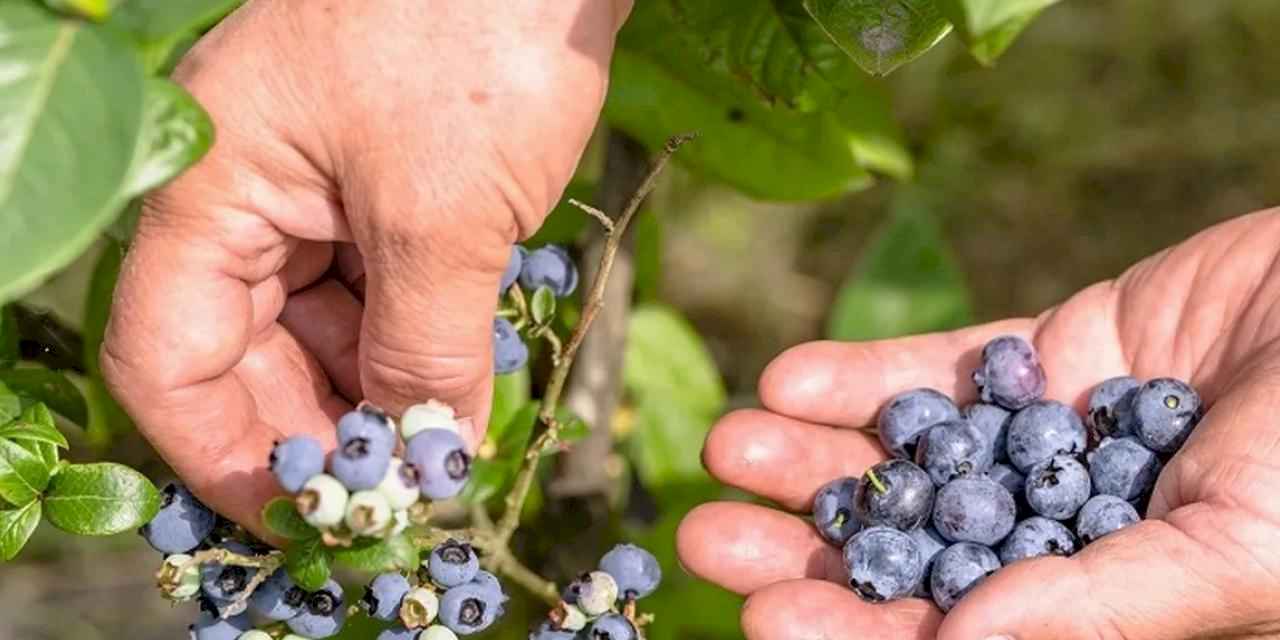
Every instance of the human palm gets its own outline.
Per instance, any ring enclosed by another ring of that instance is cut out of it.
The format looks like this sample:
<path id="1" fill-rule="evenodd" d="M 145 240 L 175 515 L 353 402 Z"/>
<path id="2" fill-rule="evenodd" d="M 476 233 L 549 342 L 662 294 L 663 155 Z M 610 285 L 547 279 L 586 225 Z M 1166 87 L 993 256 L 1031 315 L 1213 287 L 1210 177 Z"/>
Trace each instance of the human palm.
<path id="1" fill-rule="evenodd" d="M 976 640 L 1005 637 L 1025 640 L 1219 638 L 1280 637 L 1280 462 L 1280 319 L 1280 210 L 1270 210 L 1221 224 L 1139 263 L 1116 280 L 1095 284 L 1036 318 L 1013 319 L 946 333 L 866 343 L 815 342 L 790 349 L 769 366 L 759 383 L 763 409 L 728 414 L 709 435 L 703 457 L 709 470 L 724 482 L 774 501 L 782 509 L 728 502 L 705 504 L 689 514 L 679 530 L 680 559 L 692 573 L 749 597 L 741 615 L 749 639 L 902 639 Z M 1159 477 L 1145 521 L 1092 544 L 1075 556 L 1039 558 L 1011 565 L 984 581 L 945 617 L 928 601 L 915 599 L 880 605 L 864 604 L 845 586 L 839 550 L 824 543 L 809 522 L 786 512 L 806 512 L 818 487 L 837 476 L 856 475 L 886 456 L 867 426 L 890 395 L 911 387 L 934 387 L 966 402 L 976 395 L 969 375 L 986 340 L 1005 332 L 1029 337 L 1038 348 L 1049 378 L 1047 396 L 1083 408 L 1093 384 L 1126 373 L 1142 378 L 1172 376 L 1191 381 L 1210 408 L 1196 431 Z"/>

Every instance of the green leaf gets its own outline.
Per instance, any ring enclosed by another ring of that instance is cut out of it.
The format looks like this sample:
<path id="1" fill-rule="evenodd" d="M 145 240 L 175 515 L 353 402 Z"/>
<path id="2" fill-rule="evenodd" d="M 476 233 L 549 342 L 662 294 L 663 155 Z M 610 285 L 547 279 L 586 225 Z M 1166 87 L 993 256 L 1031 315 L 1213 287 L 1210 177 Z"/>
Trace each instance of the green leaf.
<path id="1" fill-rule="evenodd" d="M 92 376 L 100 376 L 99 354 L 104 337 L 114 293 L 124 255 L 124 246 L 113 240 L 107 240 L 104 247 L 95 264 L 85 299 L 84 321 L 82 325 L 83 349 L 83 358 L 87 372 Z"/>
<path id="2" fill-rule="evenodd" d="M 575 243 L 583 230 L 589 223 L 595 224 L 588 215 L 579 208 L 569 203 L 570 199 L 590 203 L 595 196 L 596 185 L 575 175 L 560 200 L 535 234 L 524 243 L 527 246 L 542 246 L 548 244 L 570 245 Z M 580 165 L 579 172 L 586 168 Z"/>
<path id="3" fill-rule="evenodd" d="M 113 219 L 125 201 L 118 195 L 132 165 L 142 118 L 143 72 L 137 57 L 103 26 L 53 15 L 24 1 L 0 4 L 0 58 L 8 63 L 0 81 L 0 148 L 0 226 L 6 230 L 0 237 L 0 302 L 22 294 L 84 251 Z"/>
<path id="4" fill-rule="evenodd" d="M 129 467 L 115 463 L 69 464 L 57 474 L 49 485 L 44 501 L 47 517 L 53 525 L 68 532 L 80 535 L 110 535 L 134 529 L 151 520 L 159 509 L 162 498 L 154 485 L 144 476 Z"/>
<path id="5" fill-rule="evenodd" d="M 21 358 L 20 343 L 20 334 L 18 324 L 9 306 L 1 306 L 0 311 L 0 370 L 9 369 L 16 365 Z"/>
<path id="6" fill-rule="evenodd" d="M 521 464 L 524 452 L 537 422 L 540 404 L 530 401 L 520 408 L 505 425 L 486 436 L 486 448 L 492 448 L 494 455 L 488 459 L 480 458 L 473 461 L 470 478 L 460 497 L 462 501 L 473 504 L 482 503 L 502 492 L 513 479 Z"/>
<path id="7" fill-rule="evenodd" d="M 419 559 L 418 551 L 407 536 L 402 534 L 383 540 L 367 540 L 358 541 L 348 548 L 335 548 L 331 551 L 336 561 L 354 569 L 370 572 L 380 572 L 411 569 L 417 566 Z"/>
<path id="8" fill-rule="evenodd" d="M 10 440 L 0 438 L 0 496 L 11 504 L 20 506 L 38 498 L 49 484 L 51 470 L 38 454 Z"/>
<path id="9" fill-rule="evenodd" d="M 982 64 L 991 65 L 1012 43 L 1021 32 L 1039 13 L 1058 0 L 937 0 L 941 10 L 956 28 L 960 37 L 968 46 L 971 54 Z"/>
<path id="10" fill-rule="evenodd" d="M 305 522 L 299 514 L 293 500 L 285 497 L 278 497 L 273 499 L 264 507 L 262 516 L 265 526 L 273 533 L 285 539 L 297 541 L 310 539 L 318 535 L 317 530 Z"/>
<path id="11" fill-rule="evenodd" d="M 869 73 L 883 75 L 926 52 L 944 37 L 952 27 L 939 11 L 934 0 L 804 0 L 804 6 L 823 29 L 856 63 Z"/>
<path id="12" fill-rule="evenodd" d="M 963 275 L 949 252 L 940 224 L 921 201 L 908 192 L 896 198 L 893 214 L 883 224 L 838 294 L 827 328 L 828 337 L 840 340 L 866 340 L 943 330 L 967 324 L 972 320 L 969 296 Z"/>
<path id="13" fill-rule="evenodd" d="M 840 194 L 870 185 L 870 177 L 859 163 L 854 138 L 832 114 L 768 108 L 749 88 L 730 76 L 692 62 L 698 56 L 681 37 L 673 35 L 676 28 L 653 3 L 641 2 L 623 30 L 613 62 L 610 90 L 604 110 L 609 123 L 652 147 L 660 147 L 671 134 L 697 130 L 703 139 L 680 149 L 676 161 L 761 199 L 803 200 Z"/>
<path id="14" fill-rule="evenodd" d="M 705 473 L 701 461 L 701 443 L 717 415 L 699 412 L 681 404 L 663 402 L 660 398 L 647 398 L 636 405 L 634 429 L 628 442 L 637 473 L 645 487 L 654 488 L 699 477 Z"/>
<path id="15" fill-rule="evenodd" d="M 495 376 L 494 383 L 494 393 L 486 438 L 496 442 L 502 431 L 509 424 L 511 420 L 530 400 L 530 374 L 526 367 L 509 375 Z"/>
<path id="16" fill-rule="evenodd" d="M 42 403 L 37 402 L 27 407 L 15 424 L 21 424 L 30 425 L 35 429 L 43 433 L 45 437 L 41 438 L 24 438 L 14 435 L 13 439 L 26 448 L 40 457 L 48 469 L 54 470 L 59 462 L 59 447 L 68 448 L 66 440 L 57 429 L 54 417 L 47 407 Z"/>
<path id="17" fill-rule="evenodd" d="M 22 440 L 47 443 L 65 449 L 69 447 L 64 435 L 52 426 L 44 423 L 16 420 L 0 427 L 0 438 L 5 438 L 13 440 Z"/>
<path id="18" fill-rule="evenodd" d="M 114 8 L 119 4 L 121 0 L 44 0 L 46 5 L 55 10 L 100 21 L 108 17 Z"/>
<path id="19" fill-rule="evenodd" d="M 16 509 L 0 511 L 0 560 L 8 561 L 13 559 L 26 543 L 39 523 L 42 509 L 40 501 L 32 501 Z"/>
<path id="20" fill-rule="evenodd" d="M 544 285 L 534 291 L 530 305 L 531 314 L 535 324 L 542 326 L 548 324 L 555 314 L 556 302 L 555 294 L 549 287 Z"/>
<path id="21" fill-rule="evenodd" d="M 590 431 L 590 426 L 583 420 L 576 416 L 572 416 L 566 420 L 562 420 L 562 424 L 559 439 L 563 442 L 573 442 L 581 439 L 587 436 Z"/>
<path id="22" fill-rule="evenodd" d="M 162 70 L 204 30 L 212 26 L 241 4 L 244 0 L 127 0 L 113 14 L 111 24 L 133 35 L 151 71 Z"/>
<path id="23" fill-rule="evenodd" d="M 213 143 L 214 129 L 210 117 L 187 91 L 170 80 L 150 77 L 147 81 L 144 108 L 144 120 L 137 159 L 122 193 L 125 198 L 139 196 L 166 183 L 197 162 L 208 150 Z"/>
<path id="24" fill-rule="evenodd" d="M 79 389 L 62 373 L 39 367 L 25 367 L 0 372 L 0 382 L 22 398 L 45 403 L 49 408 L 77 424 L 84 425 L 88 419 L 88 411 L 86 402 Z"/>
<path id="25" fill-rule="evenodd" d="M 287 573 L 296 584 L 305 590 L 312 591 L 320 589 L 330 577 L 332 556 L 319 537 L 316 536 L 289 546 L 286 552 L 285 565 Z"/>
<path id="26" fill-rule="evenodd" d="M 22 411 L 22 402 L 18 395 L 12 392 L 7 386 L 0 382 L 0 424 L 8 422 L 18 417 Z"/>

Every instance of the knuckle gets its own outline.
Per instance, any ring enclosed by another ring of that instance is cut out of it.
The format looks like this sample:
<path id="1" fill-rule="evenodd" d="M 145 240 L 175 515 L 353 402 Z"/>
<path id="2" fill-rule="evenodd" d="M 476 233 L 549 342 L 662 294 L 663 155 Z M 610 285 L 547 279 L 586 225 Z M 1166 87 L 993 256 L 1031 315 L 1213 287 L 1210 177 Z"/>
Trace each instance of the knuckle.
<path id="1" fill-rule="evenodd" d="M 476 356 L 410 352 L 378 343 L 367 345 L 361 368 L 361 379 L 371 402 L 399 410 L 404 405 L 436 398 L 452 404 L 476 392 L 482 385 L 487 370 Z"/>

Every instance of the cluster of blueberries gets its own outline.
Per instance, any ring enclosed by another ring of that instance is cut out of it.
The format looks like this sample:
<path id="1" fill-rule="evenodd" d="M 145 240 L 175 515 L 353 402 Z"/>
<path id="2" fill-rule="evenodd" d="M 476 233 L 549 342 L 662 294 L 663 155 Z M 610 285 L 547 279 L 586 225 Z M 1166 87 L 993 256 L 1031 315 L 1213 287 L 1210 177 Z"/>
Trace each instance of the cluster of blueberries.
<path id="1" fill-rule="evenodd" d="M 651 553 L 633 544 L 619 544 L 601 558 L 596 571 L 582 574 L 565 589 L 561 596 L 561 601 L 543 622 L 529 634 L 529 640 L 637 640 L 640 636 L 635 619 L 635 602 L 656 591 L 663 575 L 659 564 Z"/>
<path id="2" fill-rule="evenodd" d="M 1166 377 L 1143 382 L 1127 376 L 1107 380 L 1093 390 L 1084 420 L 1069 406 L 1044 398 L 1046 375 L 1032 346 L 1020 337 L 1001 336 L 984 345 L 980 366 L 972 373 L 981 401 L 961 409 L 936 389 L 914 389 L 896 395 L 878 416 L 879 438 L 892 458 L 868 469 L 861 478 L 840 478 L 822 487 L 815 499 L 813 515 L 818 532 L 830 543 L 841 546 L 850 587 L 864 600 L 879 603 L 912 596 L 929 597 L 945 612 L 986 577 L 1017 560 L 1047 555 L 1072 555 L 1079 547 L 1140 521 L 1164 462 L 1181 448 L 1203 413 L 1198 393 L 1184 382 Z"/>
<path id="3" fill-rule="evenodd" d="M 479 568 L 479 558 L 470 546 L 452 539 L 435 547 L 416 575 L 416 586 L 402 573 L 392 572 L 380 574 L 370 582 L 359 605 L 371 618 L 397 623 L 378 635 L 377 640 L 455 640 L 460 635 L 468 635 L 484 631 L 503 615 L 507 598 L 496 576 Z"/>
<path id="4" fill-rule="evenodd" d="M 519 244 L 512 247 L 511 257 L 501 279 L 499 295 L 506 294 L 515 283 L 519 282 L 521 289 L 531 294 L 545 286 L 558 298 L 568 297 L 576 290 L 579 278 L 577 268 L 571 257 L 565 249 L 556 245 L 546 245 L 531 252 Z M 519 370 L 528 362 L 529 349 L 519 334 L 519 328 L 505 317 L 497 317 L 494 321 L 494 365 L 496 373 L 505 374 Z"/>

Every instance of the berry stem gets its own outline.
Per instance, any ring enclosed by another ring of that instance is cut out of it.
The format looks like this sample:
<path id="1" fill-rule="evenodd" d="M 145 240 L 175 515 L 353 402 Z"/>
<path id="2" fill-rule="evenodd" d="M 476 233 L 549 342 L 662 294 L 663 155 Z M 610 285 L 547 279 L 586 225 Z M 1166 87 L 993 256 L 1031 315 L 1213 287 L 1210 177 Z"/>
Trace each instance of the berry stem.
<path id="1" fill-rule="evenodd" d="M 865 472 L 870 482 L 876 491 L 881 494 L 886 493 L 887 489 L 873 469 L 867 469 Z"/>

